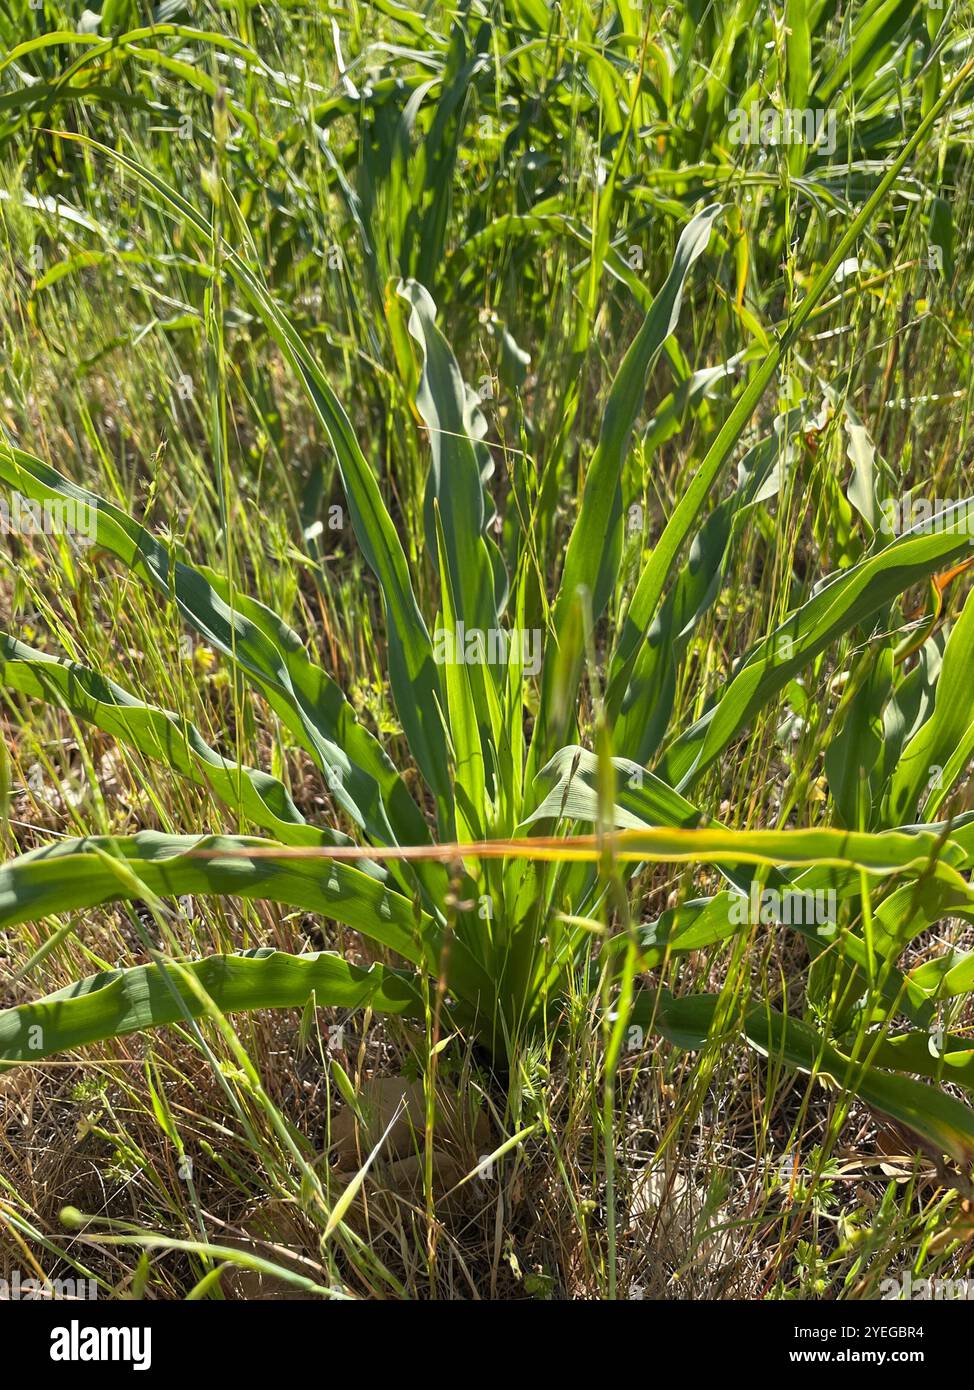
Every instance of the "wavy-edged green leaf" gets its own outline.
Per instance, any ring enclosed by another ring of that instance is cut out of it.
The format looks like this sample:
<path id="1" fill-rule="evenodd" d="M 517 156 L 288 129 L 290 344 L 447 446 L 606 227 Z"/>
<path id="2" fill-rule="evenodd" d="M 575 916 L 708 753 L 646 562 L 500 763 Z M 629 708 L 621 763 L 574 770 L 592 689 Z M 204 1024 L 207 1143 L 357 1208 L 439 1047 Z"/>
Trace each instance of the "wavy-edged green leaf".
<path id="1" fill-rule="evenodd" d="M 974 1039 L 950 1034 L 940 1034 L 930 1029 L 892 1035 L 882 1040 L 872 1051 L 873 1065 L 930 1077 L 940 1082 L 951 1082 L 974 1090 Z"/>
<path id="2" fill-rule="evenodd" d="M 695 806 L 641 765 L 622 758 L 612 758 L 612 764 L 619 776 L 616 782 L 614 802 L 610 813 L 613 826 L 620 829 L 633 829 L 656 825 L 692 827 L 700 823 L 701 813 Z M 599 762 L 595 753 L 575 745 L 560 749 L 537 775 L 536 784 L 550 784 L 550 789 L 538 806 L 523 822 L 528 825 L 547 819 L 565 819 L 597 824 L 601 818 L 598 797 Z"/>
<path id="3" fill-rule="evenodd" d="M 860 871 L 880 877 L 902 874 L 935 876 L 963 888 L 967 886 L 959 871 L 968 861 L 969 850 L 946 834 L 924 827 L 878 832 L 854 832 L 825 827 L 781 830 L 732 830 L 708 825 L 697 828 L 654 827 L 575 837 L 540 837 L 521 840 L 488 842 L 471 848 L 471 855 L 486 858 L 520 858 L 551 862 L 598 862 L 607 852 L 620 862 L 668 862 L 783 866 Z M 414 857 L 450 856 L 450 847 L 418 848 Z M 356 851 L 338 849 L 321 852 L 340 858 Z"/>
<path id="4" fill-rule="evenodd" d="M 438 925 L 406 896 L 352 865 L 309 858 L 248 858 L 247 850 L 285 848 L 260 837 L 169 835 L 145 830 L 131 837 L 94 837 L 64 840 L 30 851 L 0 867 L 0 926 L 10 926 L 139 896 L 133 890 L 134 881 L 161 899 L 190 895 L 232 895 L 250 899 L 263 899 L 313 912 L 357 930 L 414 963 L 437 960 Z M 116 872 L 111 861 L 116 859 L 124 872 Z"/>
<path id="5" fill-rule="evenodd" d="M 900 821 L 915 813 L 922 799 L 922 818 L 932 818 L 951 792 L 959 776 L 966 770 L 974 753 L 974 710 L 971 703 L 971 674 L 974 669 L 974 604 L 969 595 L 960 616 L 951 632 L 944 649 L 932 713 L 906 745 L 894 770 L 888 791 L 886 813 L 888 820 Z"/>
<path id="6" fill-rule="evenodd" d="M 748 1043 L 763 1055 L 859 1097 L 869 1105 L 909 1128 L 940 1153 L 947 1154 L 966 1168 L 974 1159 L 974 1110 L 932 1086 L 882 1070 L 846 1056 L 806 1024 L 767 1008 L 757 1008 L 748 1011 L 739 1029 Z M 660 995 L 647 991 L 648 998 L 636 1000 L 635 1021 L 650 1022 L 675 1045 L 688 1050 L 697 1050 L 707 1043 L 720 1004 L 717 995 L 699 995 L 676 998 L 665 992 Z"/>
<path id="7" fill-rule="evenodd" d="M 284 784 L 269 774 L 236 764 L 207 745 L 193 724 L 175 713 L 147 704 L 100 674 L 77 663 L 48 655 L 0 632 L 0 687 L 65 709 L 196 784 L 209 787 L 222 802 L 285 843 L 312 845 L 349 843 L 348 838 L 328 828 L 310 825 L 296 808 Z"/>
<path id="8" fill-rule="evenodd" d="M 436 306 L 426 289 L 415 281 L 400 282 L 398 294 L 410 307 L 407 329 L 422 349 L 423 361 L 416 404 L 427 427 L 432 461 L 425 497 L 425 530 L 431 554 L 440 554 L 433 507 L 438 507 L 458 621 L 486 632 L 497 626 L 506 595 L 506 578 L 497 548 L 487 536 L 489 494 L 484 491 L 494 463 L 481 441 L 486 428 L 476 395 L 465 385 L 451 347 L 436 322 Z"/>
<path id="9" fill-rule="evenodd" d="M 952 947 L 945 954 L 927 962 L 911 971 L 907 978 L 913 988 L 918 989 L 934 999 L 946 999 L 970 993 L 974 988 L 974 951 L 960 951 Z"/>
<path id="10" fill-rule="evenodd" d="M 213 1005 L 223 1014 L 273 1008 L 301 1008 L 313 999 L 318 1007 L 354 1009 L 367 1005 L 378 1012 L 411 1016 L 422 1013 L 422 1000 L 413 977 L 377 963 L 365 969 L 348 964 L 341 956 L 325 952 L 298 956 L 274 950 L 262 949 L 237 955 L 216 955 L 197 961 L 157 963 L 104 972 L 76 982 L 55 993 L 0 1012 L 0 1064 L 32 1063 L 57 1053 L 145 1030 L 203 1017 Z"/>
<path id="11" fill-rule="evenodd" d="M 692 265 L 705 250 L 720 207 L 714 204 L 697 214 L 682 231 L 670 271 L 624 358 L 606 402 L 598 444 L 586 472 L 577 517 L 571 533 L 552 618 L 554 630 L 543 672 L 542 703 L 532 749 L 532 768 L 537 769 L 554 751 L 545 745 L 549 734 L 547 722 L 557 695 L 561 703 L 572 704 L 580 673 L 580 658 L 559 672 L 553 653 L 565 641 L 580 591 L 590 596 L 593 620 L 598 618 L 605 607 L 617 575 L 623 547 L 622 474 L 633 426 L 646 393 L 649 375 L 667 338 L 672 334 L 678 321 L 684 285 Z M 556 691 L 562 682 L 568 690 Z"/>
<path id="12" fill-rule="evenodd" d="M 177 559 L 171 549 L 113 504 L 76 486 L 47 464 L 0 440 L 0 478 L 33 500 L 80 507 L 95 518 L 97 544 L 117 557 L 132 574 L 174 602 L 182 618 L 212 645 L 229 657 L 251 678 L 297 741 L 309 752 L 325 776 L 335 801 L 379 843 L 419 843 L 430 838 L 426 823 L 381 745 L 364 729 L 336 682 L 309 660 L 297 635 L 265 605 L 235 592 L 231 597 L 224 577 Z"/>
<path id="13" fill-rule="evenodd" d="M 678 665 L 696 625 L 717 598 L 732 541 L 753 507 L 772 496 L 782 484 L 791 460 L 791 437 L 804 418 L 802 410 L 796 410 L 777 420 L 774 432 L 749 451 L 739 466 L 738 487 L 710 513 L 691 545 L 686 564 L 681 569 L 630 669 L 620 664 L 606 694 L 606 709 L 616 718 L 613 730 L 613 748 L 640 763 L 650 760 L 664 737 L 672 714 Z"/>
<path id="14" fill-rule="evenodd" d="M 691 785 L 750 722 L 756 712 L 833 642 L 882 608 L 916 582 L 927 578 L 969 548 L 967 536 L 948 529 L 926 534 L 919 527 L 894 539 L 888 546 L 826 582 L 806 603 L 792 613 L 740 662 L 725 689 L 704 716 L 684 732 L 667 748 L 657 770 L 664 779 L 681 790 Z M 968 506 L 963 501 L 949 511 Z"/>

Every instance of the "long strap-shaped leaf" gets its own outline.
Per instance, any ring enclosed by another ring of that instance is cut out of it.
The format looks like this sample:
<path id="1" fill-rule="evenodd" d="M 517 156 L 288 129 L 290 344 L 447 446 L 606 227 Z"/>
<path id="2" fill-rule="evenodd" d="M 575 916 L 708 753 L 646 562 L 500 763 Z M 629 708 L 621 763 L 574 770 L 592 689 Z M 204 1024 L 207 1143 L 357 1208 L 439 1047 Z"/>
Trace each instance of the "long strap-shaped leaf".
<path id="1" fill-rule="evenodd" d="M 200 786 L 208 786 L 222 802 L 285 843 L 314 845 L 348 843 L 348 838 L 332 829 L 310 826 L 294 804 L 286 787 L 275 777 L 225 758 L 205 743 L 195 726 L 175 713 L 145 703 L 99 673 L 74 662 L 59 659 L 0 633 L 0 687 L 65 708 L 75 715 Z"/>
<path id="2" fill-rule="evenodd" d="M 454 761 L 454 799 L 456 810 L 456 832 L 460 841 L 486 838 L 487 804 L 484 758 L 469 667 L 463 662 L 451 661 L 445 664 L 444 682 Z M 440 562 L 441 599 L 443 607 L 442 628 L 452 641 L 456 642 L 457 618 L 453 586 L 446 558 L 447 546 L 439 519 L 438 505 L 434 503 L 437 546 Z"/>
<path id="3" fill-rule="evenodd" d="M 923 819 L 933 816 L 951 792 L 974 752 L 974 709 L 971 702 L 971 673 L 974 668 L 974 604 L 968 596 L 963 610 L 946 644 L 932 713 L 908 742 L 893 773 L 887 793 L 886 816 L 894 822 L 916 812 L 919 801 L 924 800 Z"/>
<path id="4" fill-rule="evenodd" d="M 313 997 L 317 1006 L 353 1009 L 367 1005 L 383 1013 L 406 1015 L 421 1013 L 421 1000 L 412 977 L 376 963 L 367 969 L 351 966 L 339 956 L 325 952 L 299 956 L 277 951 L 260 950 L 239 955 L 217 955 L 196 962 L 150 964 L 93 975 L 33 1002 L 0 1011 L 0 1063 L 32 1063 L 59 1052 L 204 1015 L 213 1005 L 222 1013 L 269 1008 L 302 1007 Z"/>
<path id="5" fill-rule="evenodd" d="M 806 937 L 814 952 L 822 949 L 831 937 L 822 936 L 807 907 L 817 889 L 833 892 L 837 902 L 862 894 L 861 876 L 855 870 L 816 865 L 785 870 L 775 867 L 723 862 L 720 869 L 733 888 L 711 897 L 689 901 L 665 910 L 658 919 L 639 929 L 642 968 L 653 968 L 673 954 L 705 949 L 726 939 L 750 924 L 750 913 L 740 911 L 759 872 L 766 886 L 775 890 L 778 914 L 774 919 L 793 927 Z M 637 764 L 616 758 L 611 761 L 618 777 L 611 815 L 614 826 L 636 829 L 657 826 L 694 829 L 702 819 L 701 810 Z M 557 778 L 556 783 L 529 820 L 564 818 L 595 824 L 599 818 L 598 781 L 600 770 L 596 755 L 580 748 L 565 748 L 540 773 L 538 779 Z M 884 995 L 913 1017 L 924 1002 L 922 990 L 912 987 L 899 971 L 889 968 L 884 983 Z M 974 906 L 974 895 L 955 873 L 930 880 L 930 888 L 944 898 Z M 848 933 L 843 938 L 843 951 L 866 979 L 867 951 L 858 936 Z M 917 886 L 912 881 L 892 894 L 907 893 Z M 959 861 L 960 854 L 955 846 L 949 853 Z M 589 865 L 590 882 L 597 870 Z M 625 936 L 614 939 L 624 944 Z"/>
<path id="6" fill-rule="evenodd" d="M 951 529 L 951 515 L 966 516 L 970 502 L 962 502 L 945 512 L 945 530 L 923 535 L 915 528 L 830 581 L 746 656 L 714 706 L 670 745 L 656 770 L 667 782 L 685 791 L 745 727 L 756 712 L 796 674 L 857 623 L 875 613 L 916 582 L 944 567 L 957 555 L 969 553 L 969 538 L 963 530 Z"/>
<path id="7" fill-rule="evenodd" d="M 290 847 L 257 837 L 168 835 L 148 831 L 129 837 L 96 837 L 67 840 L 32 851 L 0 867 L 0 928 L 117 901 L 133 901 L 152 895 L 165 900 L 185 895 L 222 895 L 270 901 L 312 912 L 352 928 L 409 960 L 439 974 L 442 968 L 444 941 L 441 925 L 409 897 L 351 864 L 295 856 L 318 853 L 315 847 Z M 462 940 L 452 940 L 448 954 L 450 987 L 473 1006 L 490 996 L 491 983 Z M 373 869 L 369 854 L 353 846 L 328 847 L 329 852 L 351 854 Z"/>
<path id="8" fill-rule="evenodd" d="M 423 938 L 433 947 L 438 939 L 436 923 L 399 892 L 352 865 L 303 860 L 248 859 L 248 850 L 274 848 L 274 842 L 254 837 L 171 835 L 146 830 L 132 837 L 69 839 L 31 851 L 0 867 L 0 928 L 140 896 L 134 882 L 163 899 L 189 894 L 218 894 L 268 900 L 314 912 L 353 928 L 417 964 L 424 960 Z M 437 959 L 431 951 L 425 958 L 431 963 Z"/>
<path id="9" fill-rule="evenodd" d="M 66 502 L 95 516 L 97 544 L 117 557 L 131 574 L 174 601 L 182 617 L 210 643 L 232 659 L 253 680 L 295 738 L 308 751 L 325 774 L 335 801 L 379 843 L 417 843 L 430 839 L 426 823 L 382 747 L 358 721 L 354 711 L 335 682 L 309 660 L 296 634 L 264 605 L 236 593 L 231 604 L 225 582 L 216 574 L 181 562 L 165 544 L 112 503 L 76 486 L 47 464 L 0 440 L 0 479 L 38 502 Z"/>
<path id="10" fill-rule="evenodd" d="M 374 849 L 357 846 L 287 847 L 251 840 L 235 853 L 250 858 L 266 857 L 281 862 L 293 859 L 342 863 L 364 859 L 417 861 L 432 860 L 455 864 L 463 860 L 531 860 L 539 862 L 598 863 L 609 857 L 621 863 L 645 862 L 816 867 L 822 870 L 859 871 L 882 877 L 903 873 L 939 878 L 966 892 L 967 886 L 959 871 L 969 865 L 970 847 L 953 840 L 947 827 L 918 826 L 879 832 L 862 832 L 824 827 L 786 830 L 734 830 L 714 827 L 629 829 L 578 836 L 546 836 Z"/>
<path id="11" fill-rule="evenodd" d="M 529 777 L 556 751 L 549 746 L 549 721 L 556 693 L 561 704 L 572 708 L 581 667 L 580 656 L 571 670 L 559 669 L 552 652 L 566 637 L 580 590 L 590 596 L 593 620 L 598 618 L 606 604 L 618 571 L 623 543 L 621 478 L 632 430 L 645 394 L 649 374 L 667 338 L 673 333 L 679 316 L 683 288 L 692 265 L 704 251 L 720 208 L 712 205 L 695 216 L 683 230 L 669 274 L 624 359 L 606 404 L 600 436 L 585 479 L 578 514 L 571 535 L 553 615 L 553 638 L 544 665 L 541 707 L 530 754 Z M 567 690 L 556 690 L 561 680 L 567 682 Z"/>
<path id="12" fill-rule="evenodd" d="M 475 629 L 484 635 L 487 659 L 468 667 L 470 689 L 476 708 L 484 757 L 499 735 L 498 689 L 501 675 L 490 655 L 502 649 L 489 638 L 498 630 L 507 592 L 507 577 L 499 551 L 485 529 L 493 514 L 485 483 L 493 469 L 492 457 L 480 439 L 487 426 L 464 382 L 450 345 L 436 324 L 435 305 L 424 287 L 412 280 L 399 284 L 398 295 L 409 304 L 408 329 L 423 351 L 423 365 L 416 403 L 428 430 L 432 460 L 424 502 L 424 520 L 427 544 L 449 581 L 455 624 L 452 659 L 444 663 L 443 685 L 457 684 L 451 669 L 464 647 L 461 629 Z M 450 727 L 455 748 L 457 733 Z"/>
<path id="13" fill-rule="evenodd" d="M 507 582 L 498 590 L 498 576 L 503 571 L 496 545 L 486 535 L 489 499 L 485 494 L 485 471 L 494 471 L 489 451 L 480 441 L 487 425 L 462 377 L 451 347 L 436 322 L 436 306 L 425 288 L 413 280 L 399 283 L 398 295 L 409 304 L 408 330 L 422 350 L 423 364 L 416 404 L 428 429 L 432 460 L 425 500 L 425 526 L 428 547 L 435 556 L 439 551 L 434 505 L 438 506 L 457 617 L 467 626 L 489 630 L 497 625 Z"/>
<path id="14" fill-rule="evenodd" d="M 442 821 L 447 823 L 450 794 L 445 735 L 440 719 L 440 688 L 430 638 L 411 586 L 405 553 L 370 467 L 358 443 L 349 418 L 307 346 L 254 271 L 232 249 L 224 248 L 224 265 L 297 373 L 319 420 L 332 443 L 350 511 L 356 538 L 368 565 L 379 580 L 386 613 L 390 678 L 399 716 L 417 763 L 437 799 Z M 145 165 L 86 136 L 63 131 L 63 138 L 78 141 L 115 161 L 160 198 L 208 243 L 213 233 L 206 219 L 183 197 Z"/>
<path id="15" fill-rule="evenodd" d="M 613 730 L 613 748 L 642 764 L 651 759 L 664 737 L 672 714 L 678 666 L 694 626 L 717 598 L 732 539 L 751 508 L 774 492 L 783 478 L 789 454 L 791 436 L 803 420 L 803 411 L 795 410 L 777 420 L 775 431 L 752 448 L 741 462 L 739 482 L 734 492 L 711 511 L 692 543 L 687 559 L 670 590 L 635 661 L 624 692 L 611 686 L 606 695 L 607 706 L 619 714 Z M 767 485 L 775 465 L 779 469 Z"/>
<path id="16" fill-rule="evenodd" d="M 974 1111 L 934 1087 L 884 1071 L 841 1053 L 805 1023 L 762 1006 L 748 1011 L 739 1026 L 747 1042 L 759 1052 L 794 1069 L 805 1072 L 855 1094 L 870 1105 L 903 1124 L 966 1168 L 974 1159 Z M 678 1047 L 695 1051 L 705 1046 L 719 1011 L 719 996 L 703 995 L 674 998 L 666 992 L 647 991 L 636 997 L 632 1020 L 653 1027 Z M 882 1055 L 887 1063 L 891 1054 L 886 1048 Z"/>

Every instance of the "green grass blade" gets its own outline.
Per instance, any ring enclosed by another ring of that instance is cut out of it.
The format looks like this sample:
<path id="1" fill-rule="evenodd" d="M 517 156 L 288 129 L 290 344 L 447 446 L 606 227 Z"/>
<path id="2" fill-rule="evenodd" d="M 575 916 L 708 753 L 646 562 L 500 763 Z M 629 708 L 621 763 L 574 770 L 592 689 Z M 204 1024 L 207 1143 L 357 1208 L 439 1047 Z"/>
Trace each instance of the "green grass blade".
<path id="1" fill-rule="evenodd" d="M 225 250 L 224 266 L 261 318 L 297 375 L 319 420 L 331 441 L 343 483 L 356 539 L 370 568 L 379 580 L 386 613 L 390 677 L 399 716 L 414 755 L 437 800 L 442 819 L 448 819 L 449 791 L 445 737 L 439 716 L 440 690 L 429 634 L 414 595 L 403 548 L 376 481 L 346 413 L 309 349 L 256 273 L 235 252 Z M 145 165 L 88 137 L 64 132 L 62 138 L 76 140 L 114 161 L 156 194 L 207 243 L 212 239 L 209 224 L 180 194 Z"/>
<path id="2" fill-rule="evenodd" d="M 655 615 L 674 562 L 722 472 L 725 465 L 786 354 L 799 337 L 800 331 L 833 283 L 835 273 L 854 247 L 914 154 L 921 147 L 942 114 L 967 83 L 974 69 L 974 58 L 966 62 L 900 150 L 864 204 L 837 241 L 831 255 L 816 276 L 807 294 L 789 319 L 778 341 L 751 377 L 670 516 L 637 585 L 617 647 L 616 662 L 628 670 Z"/>

